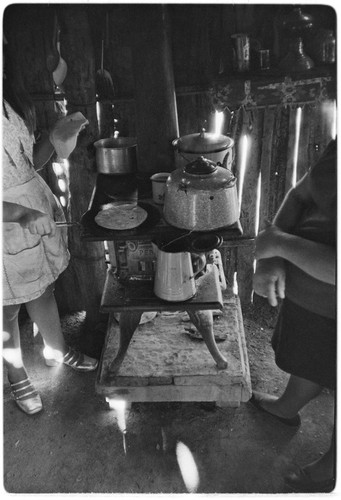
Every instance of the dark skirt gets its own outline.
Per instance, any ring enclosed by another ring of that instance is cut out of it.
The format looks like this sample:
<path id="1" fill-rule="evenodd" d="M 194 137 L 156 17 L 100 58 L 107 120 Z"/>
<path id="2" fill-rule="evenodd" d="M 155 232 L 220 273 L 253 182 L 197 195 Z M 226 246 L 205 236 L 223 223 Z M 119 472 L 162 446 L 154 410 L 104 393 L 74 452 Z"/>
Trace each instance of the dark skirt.
<path id="1" fill-rule="evenodd" d="M 274 350 L 276 363 L 279 368 L 288 373 L 311 381 L 330 389 L 335 389 L 336 383 L 336 321 L 311 312 L 295 304 L 286 298 L 283 302 L 279 316 L 272 339 L 272 346 Z"/>

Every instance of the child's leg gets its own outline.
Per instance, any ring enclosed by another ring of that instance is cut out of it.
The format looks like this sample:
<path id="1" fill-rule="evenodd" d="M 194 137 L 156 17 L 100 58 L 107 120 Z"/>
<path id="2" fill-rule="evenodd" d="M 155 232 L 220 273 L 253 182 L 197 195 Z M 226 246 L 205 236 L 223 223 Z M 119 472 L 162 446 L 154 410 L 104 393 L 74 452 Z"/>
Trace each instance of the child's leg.
<path id="1" fill-rule="evenodd" d="M 33 322 L 35 322 L 43 338 L 45 346 L 54 351 L 44 353 L 46 358 L 49 359 L 48 366 L 55 366 L 55 362 L 64 363 L 79 371 L 91 371 L 97 369 L 98 361 L 75 350 L 69 348 L 65 342 L 61 327 L 60 319 L 56 301 L 54 296 L 52 284 L 41 297 L 26 304 L 27 311 Z"/>
<path id="2" fill-rule="evenodd" d="M 55 290 L 52 284 L 47 289 L 42 296 L 30 302 L 26 303 L 26 308 L 31 319 L 37 326 L 43 338 L 45 345 L 59 352 L 64 356 L 67 352 L 68 348 L 64 340 L 60 322 L 60 318 L 57 305 L 53 291 Z"/>
<path id="3" fill-rule="evenodd" d="M 20 341 L 20 334 L 18 321 L 18 317 L 21 305 L 3 306 L 3 356 L 5 365 L 7 369 L 8 376 L 10 383 L 16 383 L 27 378 L 27 373 L 24 366 L 22 357 Z"/>

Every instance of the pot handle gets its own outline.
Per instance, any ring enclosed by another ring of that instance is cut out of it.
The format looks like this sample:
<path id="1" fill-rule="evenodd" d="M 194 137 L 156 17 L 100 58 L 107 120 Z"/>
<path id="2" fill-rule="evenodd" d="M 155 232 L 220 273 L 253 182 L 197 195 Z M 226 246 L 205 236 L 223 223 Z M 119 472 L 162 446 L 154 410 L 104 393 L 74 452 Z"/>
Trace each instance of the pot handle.
<path id="1" fill-rule="evenodd" d="M 189 163 L 193 160 L 191 159 L 186 158 L 178 149 L 178 154 L 187 162 Z"/>
<path id="2" fill-rule="evenodd" d="M 205 253 L 193 253 L 193 252 L 189 255 L 191 255 L 191 259 L 194 277 L 195 278 L 203 271 L 206 265 L 206 257 Z"/>
<path id="3" fill-rule="evenodd" d="M 228 150 L 224 158 L 222 163 L 218 162 L 217 164 L 228 170 L 230 170 L 227 166 L 227 162 L 230 155 L 231 155 L 231 164 L 233 160 L 232 156 L 233 154 L 233 150 L 231 149 L 229 150 Z"/>
<path id="4" fill-rule="evenodd" d="M 196 253 L 203 253 L 210 252 L 212 248 L 216 249 L 220 248 L 224 241 L 222 236 L 216 233 L 210 233 L 210 237 L 211 236 L 217 240 L 213 242 L 212 243 L 213 246 L 209 246 L 209 249 L 201 248 L 196 245 L 196 241 L 200 240 L 200 236 L 198 236 L 191 240 L 190 245 L 190 251 Z"/>

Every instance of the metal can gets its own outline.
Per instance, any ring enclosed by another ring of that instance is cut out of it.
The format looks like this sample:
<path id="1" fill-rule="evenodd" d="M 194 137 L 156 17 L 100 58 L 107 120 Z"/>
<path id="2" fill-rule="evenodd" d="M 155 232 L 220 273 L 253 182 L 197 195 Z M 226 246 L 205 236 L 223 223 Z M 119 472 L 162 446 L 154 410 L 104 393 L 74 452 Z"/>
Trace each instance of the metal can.
<path id="1" fill-rule="evenodd" d="M 231 35 L 233 42 L 233 48 L 234 66 L 237 71 L 240 72 L 248 71 L 250 66 L 250 44 L 249 35 L 242 33 L 239 33 Z"/>

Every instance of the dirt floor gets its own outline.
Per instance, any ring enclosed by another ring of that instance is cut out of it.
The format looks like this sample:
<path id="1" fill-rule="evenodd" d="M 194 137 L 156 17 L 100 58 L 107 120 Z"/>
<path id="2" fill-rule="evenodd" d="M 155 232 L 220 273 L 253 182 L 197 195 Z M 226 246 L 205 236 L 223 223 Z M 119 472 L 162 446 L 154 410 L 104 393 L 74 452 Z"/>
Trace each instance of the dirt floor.
<path id="1" fill-rule="evenodd" d="M 95 393 L 96 373 L 80 374 L 65 366 L 50 368 L 45 366 L 42 356 L 42 342 L 39 335 L 33 338 L 31 322 L 24 316 L 21 327 L 24 355 L 28 371 L 43 400 L 44 412 L 28 417 L 17 408 L 11 397 L 8 382 L 4 371 L 3 454 L 4 490 L 8 493 L 142 493 L 163 494 L 196 492 L 201 494 L 222 493 L 286 493 L 283 476 L 296 467 L 316 459 L 328 448 L 334 417 L 333 395 L 326 390 L 301 411 L 302 425 L 298 430 L 286 426 L 259 412 L 248 403 L 243 403 L 237 408 L 219 408 L 213 403 L 133 403 L 130 412 L 126 414 L 127 433 L 125 439 L 120 429 L 119 414 L 110 409 L 104 398 Z M 270 343 L 271 333 L 276 317 L 276 310 L 259 303 L 257 307 L 251 305 L 243 311 L 244 324 L 253 389 L 279 395 L 285 386 L 287 378 L 274 364 Z M 67 341 L 75 346 L 82 345 L 84 313 L 63 316 L 63 327 Z M 190 474 L 190 464 L 194 458 L 198 475 Z M 103 340 L 99 334 L 93 346 L 98 350 Z M 186 466 L 182 474 L 182 457 L 187 457 Z"/>

